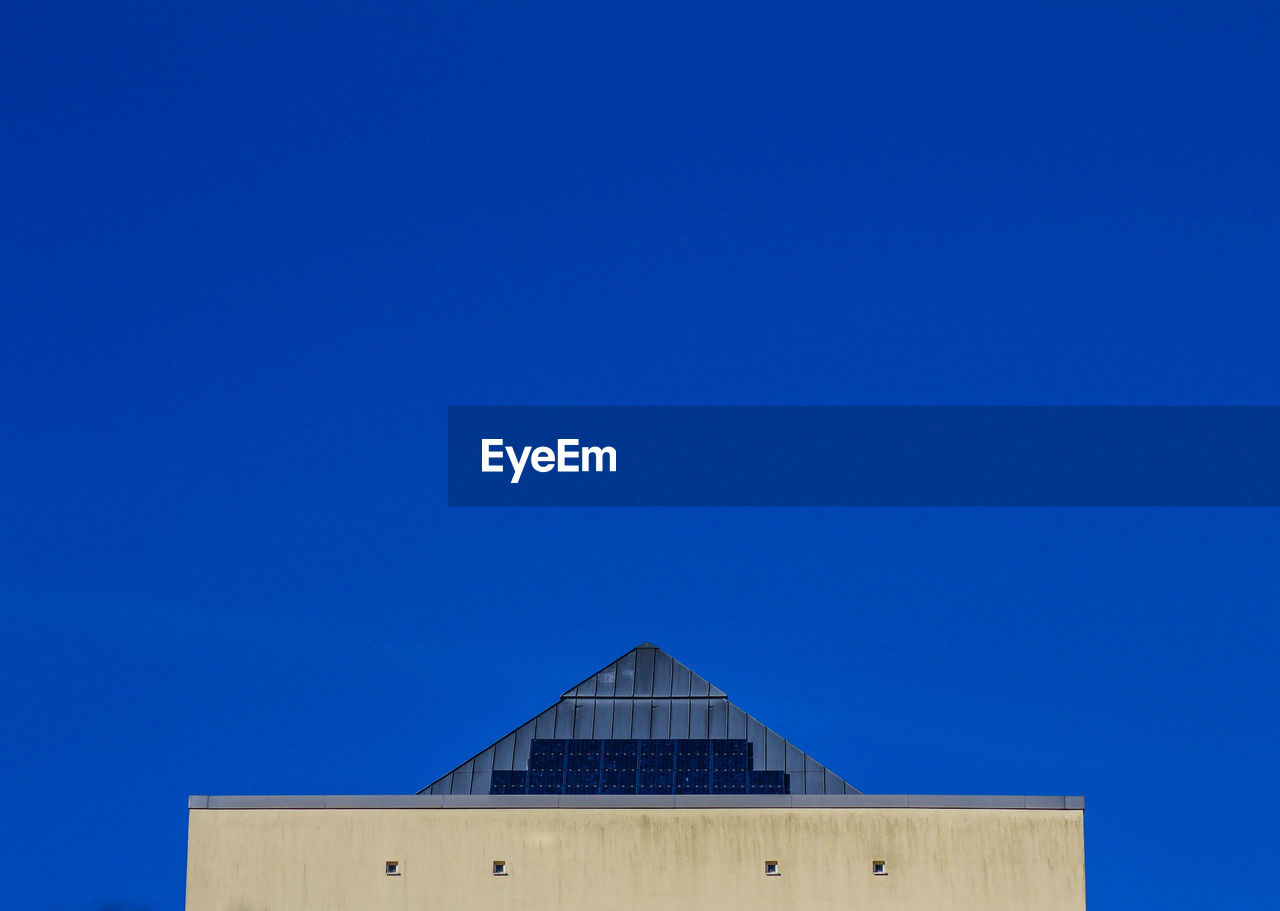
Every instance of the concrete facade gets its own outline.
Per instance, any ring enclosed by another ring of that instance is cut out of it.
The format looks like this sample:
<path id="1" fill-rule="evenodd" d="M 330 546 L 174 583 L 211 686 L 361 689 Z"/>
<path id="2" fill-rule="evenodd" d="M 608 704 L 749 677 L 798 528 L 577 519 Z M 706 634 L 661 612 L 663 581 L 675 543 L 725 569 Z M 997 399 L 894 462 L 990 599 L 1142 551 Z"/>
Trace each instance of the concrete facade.
<path id="1" fill-rule="evenodd" d="M 1078 798 L 873 796 L 756 798 L 710 796 L 614 799 L 560 797 L 489 798 L 392 797 L 192 798 L 190 813 L 187 888 L 187 911 L 653 911 L 657 909 L 712 911 L 809 911 L 982 909 L 986 911 L 1080 911 L 1085 908 L 1083 804 Z M 494 875 L 494 862 L 504 863 L 502 875 Z"/>

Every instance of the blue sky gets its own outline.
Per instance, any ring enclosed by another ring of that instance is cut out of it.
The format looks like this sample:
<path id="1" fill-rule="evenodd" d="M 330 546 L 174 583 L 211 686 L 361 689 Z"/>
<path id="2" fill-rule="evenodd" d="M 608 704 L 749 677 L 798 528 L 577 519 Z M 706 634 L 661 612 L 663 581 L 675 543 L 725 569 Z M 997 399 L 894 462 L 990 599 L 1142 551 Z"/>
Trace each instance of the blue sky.
<path id="1" fill-rule="evenodd" d="M 0 38 L 0 232 L 0 583 L 4 798 L 0 868 L 13 907 L 166 909 L 182 904 L 187 793 L 405 793 L 423 786 L 639 641 L 654 640 L 865 792 L 1085 794 L 1090 907 L 1269 907 L 1274 903 L 1277 603 L 1280 599 L 1280 519 L 1274 509 L 449 510 L 445 505 L 445 406 L 456 404 L 1280 404 L 1280 199 L 1276 7 L 1270 4 L 658 5 L 76 5 L 52 3 L 13 13 Z"/>

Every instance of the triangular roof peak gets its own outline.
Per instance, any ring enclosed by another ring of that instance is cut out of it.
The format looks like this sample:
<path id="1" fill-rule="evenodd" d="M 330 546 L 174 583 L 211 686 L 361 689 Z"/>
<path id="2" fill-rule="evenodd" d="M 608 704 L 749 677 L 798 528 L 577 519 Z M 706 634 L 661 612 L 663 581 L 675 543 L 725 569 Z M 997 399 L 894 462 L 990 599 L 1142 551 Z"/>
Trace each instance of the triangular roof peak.
<path id="1" fill-rule="evenodd" d="M 419 792 L 435 794 L 491 794 L 498 774 L 524 773 L 530 769 L 531 744 L 536 740 L 679 740 L 728 740 L 747 741 L 751 774 L 785 776 L 787 793 L 804 794 L 862 793 L 730 701 L 724 691 L 652 643 L 646 640 L 564 693 L 559 701 Z"/>
<path id="2" fill-rule="evenodd" d="M 621 656 L 616 660 L 563 694 L 560 698 L 660 698 L 664 699 L 701 697 L 727 698 L 723 691 L 653 644 L 646 642 Z"/>

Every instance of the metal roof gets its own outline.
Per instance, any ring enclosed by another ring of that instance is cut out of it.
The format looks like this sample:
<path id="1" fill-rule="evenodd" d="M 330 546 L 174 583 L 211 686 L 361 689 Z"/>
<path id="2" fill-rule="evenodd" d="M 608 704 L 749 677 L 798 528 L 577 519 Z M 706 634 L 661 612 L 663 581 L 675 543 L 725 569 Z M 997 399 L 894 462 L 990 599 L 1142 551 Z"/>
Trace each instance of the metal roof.
<path id="1" fill-rule="evenodd" d="M 490 795 L 491 772 L 528 770 L 531 743 L 535 739 L 746 739 L 752 744 L 752 769 L 786 771 L 792 794 L 861 794 L 857 789 L 731 702 L 723 691 L 650 642 L 644 642 L 563 694 L 558 702 L 418 792 L 433 795 Z"/>

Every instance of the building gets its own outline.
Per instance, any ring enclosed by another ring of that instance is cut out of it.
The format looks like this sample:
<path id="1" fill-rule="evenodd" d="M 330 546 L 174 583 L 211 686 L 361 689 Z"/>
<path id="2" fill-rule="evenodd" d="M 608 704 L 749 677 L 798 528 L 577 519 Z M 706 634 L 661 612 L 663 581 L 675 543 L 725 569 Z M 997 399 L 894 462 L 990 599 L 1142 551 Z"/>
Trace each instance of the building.
<path id="1" fill-rule="evenodd" d="M 558 702 L 417 793 L 404 796 L 190 797 L 187 911 L 652 911 L 656 908 L 707 911 L 865 909 L 1032 909 L 1074 911 L 1085 908 L 1083 800 L 1075 797 L 867 795 L 730 702 L 725 693 L 650 643 L 644 643 L 564 694 Z"/>

